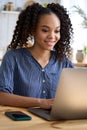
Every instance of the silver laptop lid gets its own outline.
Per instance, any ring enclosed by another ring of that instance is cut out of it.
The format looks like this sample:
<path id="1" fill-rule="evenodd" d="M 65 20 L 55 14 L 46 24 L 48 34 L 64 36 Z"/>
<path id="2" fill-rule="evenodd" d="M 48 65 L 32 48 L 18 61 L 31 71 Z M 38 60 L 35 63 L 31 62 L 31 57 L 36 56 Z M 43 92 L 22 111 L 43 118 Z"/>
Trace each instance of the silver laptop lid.
<path id="1" fill-rule="evenodd" d="M 79 68 L 66 68 L 62 71 L 60 79 L 56 93 L 54 104 L 52 108 L 52 110 L 51 114 L 52 118 L 57 119 L 76 119 L 87 118 L 87 69 L 83 68 L 85 69 Z"/>

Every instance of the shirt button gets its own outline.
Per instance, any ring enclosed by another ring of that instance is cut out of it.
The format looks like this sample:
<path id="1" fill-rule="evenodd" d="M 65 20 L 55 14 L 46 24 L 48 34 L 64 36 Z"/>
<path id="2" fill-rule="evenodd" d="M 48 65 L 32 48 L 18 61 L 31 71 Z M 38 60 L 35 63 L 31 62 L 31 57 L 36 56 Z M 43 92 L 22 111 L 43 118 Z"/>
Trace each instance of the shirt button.
<path id="1" fill-rule="evenodd" d="M 46 80 L 41 81 L 44 83 L 45 81 Z"/>
<path id="2" fill-rule="evenodd" d="M 44 95 L 45 94 L 45 90 L 43 90 Z"/>
<path id="3" fill-rule="evenodd" d="M 44 69 L 42 69 L 42 72 L 44 72 Z"/>

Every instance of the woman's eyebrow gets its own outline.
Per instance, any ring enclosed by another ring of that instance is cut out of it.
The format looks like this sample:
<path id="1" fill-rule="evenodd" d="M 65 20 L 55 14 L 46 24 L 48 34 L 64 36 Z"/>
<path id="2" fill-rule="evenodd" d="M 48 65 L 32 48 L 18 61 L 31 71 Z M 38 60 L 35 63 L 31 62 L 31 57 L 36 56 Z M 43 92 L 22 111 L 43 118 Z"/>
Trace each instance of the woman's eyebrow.
<path id="1" fill-rule="evenodd" d="M 50 28 L 50 27 L 46 25 L 42 25 L 41 27 Z"/>
<path id="2" fill-rule="evenodd" d="M 50 27 L 46 25 L 42 25 L 41 27 L 50 28 Z M 59 29 L 60 29 L 60 26 L 55 27 Z"/>

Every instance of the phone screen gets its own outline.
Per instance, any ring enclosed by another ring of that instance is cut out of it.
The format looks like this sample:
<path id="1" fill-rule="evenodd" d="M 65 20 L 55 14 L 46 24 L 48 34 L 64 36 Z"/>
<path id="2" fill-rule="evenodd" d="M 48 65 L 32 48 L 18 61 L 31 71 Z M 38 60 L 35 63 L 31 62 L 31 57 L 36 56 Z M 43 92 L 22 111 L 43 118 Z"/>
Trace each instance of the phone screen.
<path id="1" fill-rule="evenodd" d="M 17 121 L 26 120 L 31 120 L 32 119 L 31 116 L 28 115 L 20 111 L 8 111 L 10 112 L 5 112 L 5 115 L 12 119 Z"/>

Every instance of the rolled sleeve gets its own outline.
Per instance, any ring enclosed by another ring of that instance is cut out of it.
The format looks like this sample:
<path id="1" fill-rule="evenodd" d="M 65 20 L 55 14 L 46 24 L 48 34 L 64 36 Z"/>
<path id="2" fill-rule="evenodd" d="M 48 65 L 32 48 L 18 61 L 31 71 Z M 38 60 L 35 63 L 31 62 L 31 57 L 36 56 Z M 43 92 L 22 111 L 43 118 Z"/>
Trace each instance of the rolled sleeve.
<path id="1" fill-rule="evenodd" d="M 9 60 L 9 56 L 7 53 L 3 58 L 3 59 L 0 69 L 0 91 L 3 91 L 8 93 L 12 93 L 13 91 L 13 72 L 12 67 L 9 61 L 10 59 Z"/>

